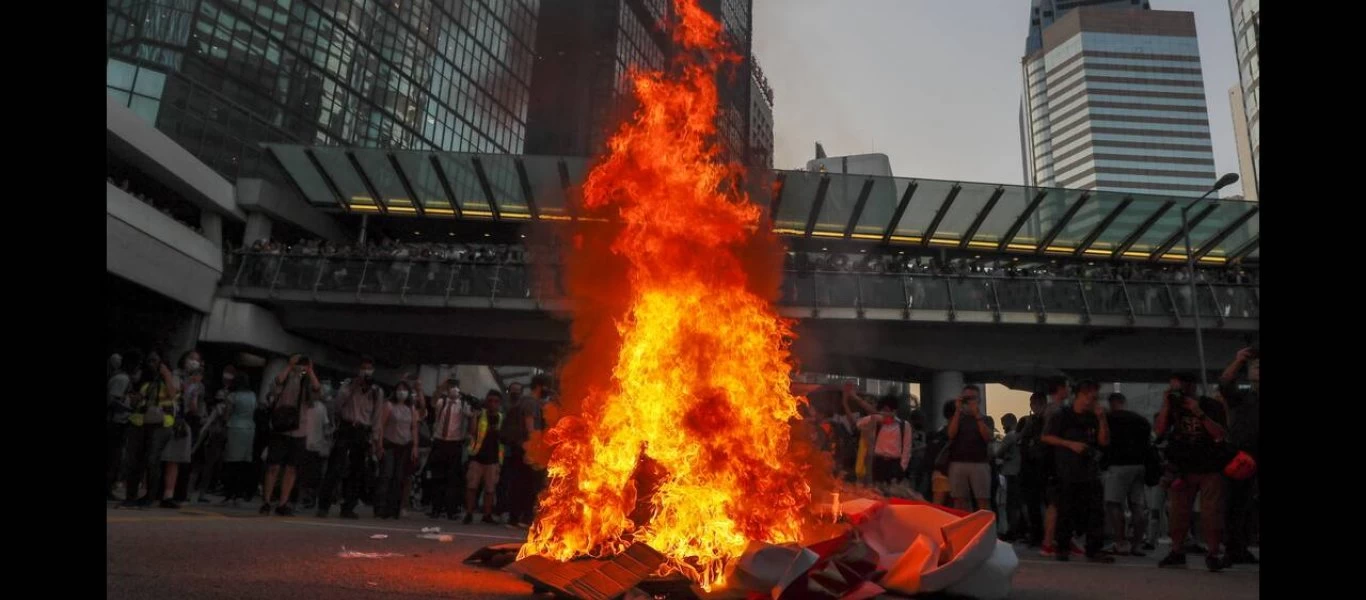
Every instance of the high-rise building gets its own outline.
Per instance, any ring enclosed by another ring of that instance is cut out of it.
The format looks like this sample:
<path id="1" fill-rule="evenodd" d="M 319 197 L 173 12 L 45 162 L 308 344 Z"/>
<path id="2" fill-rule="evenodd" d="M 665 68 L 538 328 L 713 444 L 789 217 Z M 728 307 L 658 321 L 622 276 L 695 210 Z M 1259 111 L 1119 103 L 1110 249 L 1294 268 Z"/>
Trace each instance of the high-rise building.
<path id="1" fill-rule="evenodd" d="M 521 153 L 525 136 L 538 0 L 472 0 L 280 2 L 249 0 L 107 0 L 107 95 L 138 114 L 229 180 L 257 175 L 270 168 L 259 145 L 264 142 L 505 153 Z"/>
<path id="2" fill-rule="evenodd" d="M 672 0 L 540 0 L 536 52 L 525 153 L 590 157 L 602 153 L 615 126 L 633 111 L 629 75 L 631 69 L 665 70 L 675 50 L 667 25 L 674 21 Z M 724 150 L 734 159 L 750 163 L 752 65 L 751 50 L 752 0 L 700 0 L 699 5 L 720 20 L 727 43 L 742 59 L 733 71 L 724 68 L 718 75 L 718 134 Z"/>
<path id="3" fill-rule="evenodd" d="M 751 77 L 749 124 L 749 143 L 751 162 L 753 166 L 772 169 L 774 150 L 774 120 L 773 113 L 774 93 L 757 61 L 751 58 L 753 66 Z"/>
<path id="4" fill-rule="evenodd" d="M 1235 84 L 1229 88 L 1229 99 L 1234 131 L 1240 174 L 1246 174 L 1239 179 L 1243 189 L 1242 197 L 1250 201 L 1259 201 L 1258 193 L 1259 187 L 1256 180 L 1257 164 L 1254 159 L 1253 147 L 1250 136 L 1249 123 L 1245 109 L 1245 98 L 1240 84 Z"/>
<path id="5" fill-rule="evenodd" d="M 1036 0 L 1022 70 L 1025 87 L 1021 122 L 1026 184 L 1103 191 L 1199 196 L 1209 189 L 1216 177 L 1193 13 L 1150 10 L 1136 2 L 1052 2 Z M 1100 215 L 1078 214 L 1079 224 Z"/>
<path id="6" fill-rule="evenodd" d="M 1259 195 L 1259 166 L 1260 146 L 1259 123 L 1259 56 L 1260 0 L 1229 0 L 1234 39 L 1239 72 L 1240 88 L 1236 100 L 1239 104 L 1234 107 L 1235 132 L 1238 137 L 1238 151 L 1244 194 L 1248 199 L 1257 199 Z"/>

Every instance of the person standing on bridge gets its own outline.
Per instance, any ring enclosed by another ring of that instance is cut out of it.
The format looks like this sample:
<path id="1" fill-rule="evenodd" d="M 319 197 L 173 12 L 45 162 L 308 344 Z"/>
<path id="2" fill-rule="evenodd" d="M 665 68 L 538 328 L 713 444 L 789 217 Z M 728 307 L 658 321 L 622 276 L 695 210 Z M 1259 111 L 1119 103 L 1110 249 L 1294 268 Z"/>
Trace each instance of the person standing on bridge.
<path id="1" fill-rule="evenodd" d="M 1101 552 L 1104 524 L 1098 450 L 1110 446 L 1110 435 L 1107 417 L 1097 401 L 1099 386 L 1093 381 L 1083 381 L 1077 385 L 1075 398 L 1070 409 L 1060 410 L 1047 421 L 1041 441 L 1053 447 L 1059 492 L 1057 504 L 1058 520 L 1055 531 L 1054 548 L 1070 547 L 1073 533 L 1079 529 L 1085 532 L 1085 555 L 1090 562 L 1114 563 L 1114 557 Z M 1070 561 L 1070 552 L 1060 552 L 1055 555 L 1057 561 Z"/>
<path id="2" fill-rule="evenodd" d="M 382 392 L 374 380 L 374 362 L 368 358 L 362 358 L 356 377 L 343 386 L 338 395 L 337 410 L 339 421 L 322 486 L 320 490 L 316 516 L 323 519 L 328 516 L 338 485 L 342 486 L 341 518 L 358 520 L 359 516 L 355 511 L 366 474 L 366 462 L 371 446 L 373 420 L 382 400 Z"/>
<path id="3" fill-rule="evenodd" d="M 989 502 L 991 470 L 989 464 L 989 444 L 992 439 L 990 427 L 980 413 L 979 404 L 979 388 L 971 384 L 963 387 L 961 395 L 954 399 L 955 412 L 948 425 L 949 451 L 948 477 L 955 508 L 962 510 L 970 510 L 970 502 L 976 501 L 976 510 L 987 510 L 990 506 Z"/>

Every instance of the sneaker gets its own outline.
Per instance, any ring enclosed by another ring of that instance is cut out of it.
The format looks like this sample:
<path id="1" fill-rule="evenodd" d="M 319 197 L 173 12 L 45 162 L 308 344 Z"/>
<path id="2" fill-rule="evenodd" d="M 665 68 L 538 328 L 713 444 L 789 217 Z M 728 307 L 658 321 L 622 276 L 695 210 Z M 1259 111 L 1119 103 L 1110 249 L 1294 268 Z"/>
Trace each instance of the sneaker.
<path id="1" fill-rule="evenodd" d="M 139 503 L 135 500 L 125 500 L 119 503 L 116 507 L 123 509 L 136 509 L 139 507 Z"/>
<path id="2" fill-rule="evenodd" d="M 357 520 L 361 517 L 353 510 L 342 510 L 340 514 L 340 518 L 344 519 L 353 520 Z"/>
<path id="3" fill-rule="evenodd" d="M 164 499 L 159 502 L 158 506 L 163 509 L 169 509 L 176 510 L 180 508 L 179 504 L 173 500 L 168 498 L 169 499 Z"/>
<path id="4" fill-rule="evenodd" d="M 1044 557 L 1049 558 L 1056 556 L 1057 554 L 1053 545 L 1044 544 L 1039 554 Z"/>
<path id="5" fill-rule="evenodd" d="M 1226 567 L 1223 560 L 1212 554 L 1210 554 L 1205 556 L 1205 561 L 1207 568 L 1210 572 L 1217 572 L 1221 571 Z"/>
<path id="6" fill-rule="evenodd" d="M 481 519 L 481 523 L 485 524 L 489 524 L 496 525 L 500 523 L 491 515 L 486 515 Z"/>
<path id="7" fill-rule="evenodd" d="M 463 525 L 469 525 L 473 523 L 473 512 L 467 512 L 464 517 L 462 521 Z"/>
<path id="8" fill-rule="evenodd" d="M 294 513 L 292 509 L 289 504 L 283 503 L 275 508 L 275 513 L 280 516 L 284 516 L 286 517 L 293 516 Z"/>
<path id="9" fill-rule="evenodd" d="M 272 509 L 272 507 L 269 502 L 265 502 L 260 508 L 258 512 L 262 515 L 269 515 Z"/>
<path id="10" fill-rule="evenodd" d="M 1239 552 L 1226 552 L 1226 562 L 1233 564 L 1259 564 L 1259 559 L 1249 551 L 1245 550 Z"/>
<path id="11" fill-rule="evenodd" d="M 1070 552 L 1072 556 L 1085 556 L 1086 554 L 1083 548 L 1079 546 L 1073 541 Z"/>
<path id="12" fill-rule="evenodd" d="M 1174 568 L 1187 568 L 1186 554 L 1173 551 L 1171 552 L 1164 558 L 1159 561 L 1158 566 L 1161 568 L 1173 567 Z"/>
<path id="13" fill-rule="evenodd" d="M 1116 562 L 1116 559 L 1112 555 L 1101 553 L 1097 553 L 1086 557 L 1087 562 L 1102 564 L 1112 564 Z"/>

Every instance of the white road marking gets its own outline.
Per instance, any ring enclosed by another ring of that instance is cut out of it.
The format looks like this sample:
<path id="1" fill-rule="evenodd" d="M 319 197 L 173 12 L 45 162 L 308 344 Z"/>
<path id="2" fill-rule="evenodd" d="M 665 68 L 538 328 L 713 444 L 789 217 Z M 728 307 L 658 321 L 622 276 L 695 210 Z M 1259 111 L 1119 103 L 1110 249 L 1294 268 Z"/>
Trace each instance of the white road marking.
<path id="1" fill-rule="evenodd" d="M 282 519 L 281 522 L 303 525 L 370 530 L 403 532 L 417 534 L 422 534 L 421 529 L 415 529 L 344 524 L 340 523 L 329 523 L 304 520 Z M 518 542 L 524 542 L 526 537 L 515 537 L 456 532 L 442 530 L 439 534 L 447 534 L 459 537 L 490 539 Z"/>

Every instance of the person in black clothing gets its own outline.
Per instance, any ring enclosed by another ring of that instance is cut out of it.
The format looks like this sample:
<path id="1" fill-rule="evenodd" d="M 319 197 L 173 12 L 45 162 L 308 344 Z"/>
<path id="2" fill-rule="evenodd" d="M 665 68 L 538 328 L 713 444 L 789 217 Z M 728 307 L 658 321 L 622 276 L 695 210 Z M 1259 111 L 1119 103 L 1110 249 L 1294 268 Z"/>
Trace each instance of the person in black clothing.
<path id="1" fill-rule="evenodd" d="M 1194 502 L 1198 496 L 1201 502 L 1200 525 L 1207 545 L 1206 566 L 1211 571 L 1223 570 L 1224 564 L 1217 556 L 1222 535 L 1225 482 L 1222 470 L 1227 461 L 1223 451 L 1223 444 L 1226 434 L 1226 418 L 1222 403 L 1207 397 L 1195 398 L 1195 377 L 1188 374 L 1178 374 L 1171 377 L 1171 387 L 1165 397 L 1156 424 L 1158 436 L 1168 435 L 1166 458 L 1175 471 L 1175 477 L 1168 488 L 1171 552 L 1158 563 L 1160 567 L 1186 567 L 1185 544 L 1191 523 Z"/>
<path id="2" fill-rule="evenodd" d="M 975 503 L 975 510 L 987 510 L 989 505 L 991 470 L 989 464 L 989 444 L 992 438 L 991 431 L 979 408 L 979 389 L 974 385 L 966 385 L 958 398 L 954 399 L 955 412 L 948 425 L 948 433 L 950 446 L 948 476 L 955 509 L 970 510 L 970 503 Z"/>
<path id="3" fill-rule="evenodd" d="M 500 469 L 504 456 L 504 450 L 500 434 L 504 419 L 499 411 L 502 395 L 497 389 L 488 391 L 482 409 L 474 416 L 470 432 L 470 459 L 467 472 L 466 513 L 463 523 L 471 525 L 481 486 L 483 490 L 484 509 L 483 524 L 497 524 L 493 516 Z"/>
<path id="4" fill-rule="evenodd" d="M 1228 406 L 1228 436 L 1232 450 L 1245 452 L 1255 460 L 1259 458 L 1259 421 L 1260 365 L 1259 348 L 1241 349 L 1220 377 L 1220 392 Z M 1258 479 L 1255 475 L 1245 480 L 1227 480 L 1226 550 L 1225 565 L 1258 563 L 1258 558 L 1248 550 L 1252 524 L 1253 500 L 1256 494 Z M 1238 373 L 1246 366 L 1251 387 L 1249 391 L 1240 390 L 1237 384 Z"/>
<path id="5" fill-rule="evenodd" d="M 1072 406 L 1056 413 L 1046 423 L 1042 441 L 1054 447 L 1054 458 L 1059 487 L 1055 548 L 1070 548 L 1072 532 L 1080 528 L 1086 531 L 1085 555 L 1090 562 L 1113 563 L 1115 559 L 1101 552 L 1103 532 L 1102 491 L 1100 483 L 1097 449 L 1110 445 L 1110 435 L 1105 414 L 1097 402 L 1098 384 L 1092 381 L 1084 381 L 1078 384 Z M 1055 560 L 1064 561 L 1070 560 L 1070 551 L 1058 551 Z"/>
<path id="6" fill-rule="evenodd" d="M 1111 393 L 1108 398 L 1110 409 L 1107 419 L 1110 430 L 1110 444 L 1104 456 L 1107 467 L 1104 480 L 1104 492 L 1106 511 L 1116 537 L 1115 553 L 1145 556 L 1141 549 L 1147 522 L 1145 490 L 1146 459 L 1151 447 L 1151 426 L 1142 416 L 1125 409 L 1126 397 L 1120 393 Z M 1124 514 L 1126 501 L 1132 529 L 1127 540 Z"/>
<path id="7" fill-rule="evenodd" d="M 930 496 L 933 503 L 943 506 L 949 506 L 950 485 L 948 475 L 948 463 L 936 464 L 940 455 L 949 443 L 948 424 L 956 413 L 956 403 L 945 403 L 941 409 L 945 424 L 941 429 L 928 437 L 925 459 L 926 464 L 922 467 L 925 471 L 931 473 L 931 485 Z"/>
<path id="8" fill-rule="evenodd" d="M 1044 495 L 1046 479 L 1046 469 L 1041 455 L 1052 449 L 1042 443 L 1043 416 L 1046 405 L 1046 397 L 1043 393 L 1037 392 L 1030 396 L 1030 414 L 1021 419 L 1017 425 L 1019 433 L 1019 450 L 1022 458 L 1019 477 L 1022 500 L 1022 513 L 1025 523 L 1024 534 L 1028 547 L 1040 547 L 1044 542 Z"/>

